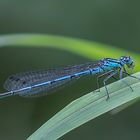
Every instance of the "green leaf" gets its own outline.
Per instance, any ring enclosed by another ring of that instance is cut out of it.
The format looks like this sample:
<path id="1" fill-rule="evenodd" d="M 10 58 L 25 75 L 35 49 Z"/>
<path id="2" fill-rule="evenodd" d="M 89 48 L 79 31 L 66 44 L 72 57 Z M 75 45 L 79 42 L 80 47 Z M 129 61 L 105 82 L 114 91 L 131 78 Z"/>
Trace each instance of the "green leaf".
<path id="1" fill-rule="evenodd" d="M 74 101 L 67 106 L 59 112 L 53 117 L 49 120 L 34 133 L 26 140 L 54 140 L 59 138 L 70 131 L 87 122 L 107 112 L 124 104 L 140 97 L 140 80 L 135 79 L 131 77 L 127 77 L 123 79 L 108 85 L 107 87 L 110 94 L 110 99 L 106 101 L 106 94 L 105 87 L 101 88 L 101 92 L 94 91 L 79 98 Z M 124 80 L 134 89 L 133 93 L 132 91 L 123 81 Z M 135 74 L 133 75 L 140 78 L 140 72 Z"/>
<path id="2" fill-rule="evenodd" d="M 14 35 L 1 35 L 0 38 L 0 47 L 7 46 L 16 46 L 21 47 L 19 46 L 30 47 L 47 47 L 61 49 L 72 52 L 90 59 L 99 59 L 107 57 L 116 58 L 114 57 L 118 58 L 121 56 L 128 55 L 132 57 L 135 60 L 136 66 L 135 70 L 140 70 L 140 65 L 137 65 L 137 63 L 139 63 L 140 58 L 139 54 L 134 53 L 127 50 L 121 49 L 123 48 L 118 48 L 114 46 L 106 45 L 101 43 L 97 43 L 97 42 L 80 39 L 76 39 L 67 37 L 56 36 L 52 35 L 34 34 L 16 34 Z"/>

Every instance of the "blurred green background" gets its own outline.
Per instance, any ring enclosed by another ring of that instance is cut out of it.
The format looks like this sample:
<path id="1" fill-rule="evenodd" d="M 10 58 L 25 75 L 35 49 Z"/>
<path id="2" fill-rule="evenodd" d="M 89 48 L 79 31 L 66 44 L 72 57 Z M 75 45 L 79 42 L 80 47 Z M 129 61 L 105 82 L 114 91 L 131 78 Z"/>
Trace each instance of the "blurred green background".
<path id="1" fill-rule="evenodd" d="M 116 0 L 97 0 L 99 1 L 91 0 L 72 0 L 68 1 L 60 0 L 39 0 L 41 1 L 33 0 L 0 0 L 0 35 L 18 33 L 40 33 L 65 36 L 69 37 L 85 39 L 115 46 L 139 53 L 140 51 L 140 15 L 140 1 Z M 95 77 L 83 77 L 72 85 L 46 97 L 35 99 L 29 99 L 18 97 L 18 96 L 1 99 L 0 104 L 0 139 L 5 140 L 24 140 L 56 113 L 73 100 L 97 88 L 96 84 Z M 39 45 L 38 48 L 10 47 L 11 46 L 0 48 L 0 79 L 1 91 L 4 91 L 2 86 L 6 78 L 10 75 L 18 72 L 37 69 L 48 68 L 83 63 L 91 60 L 85 58 L 65 51 L 48 48 L 41 48 Z M 140 111 L 139 113 L 140 103 L 136 103 L 123 111 L 115 115 L 111 115 L 107 113 L 72 131 L 61 138 L 61 140 L 70 140 L 72 139 L 77 140 L 90 140 L 94 139 L 99 140 L 140 140 L 140 124 L 139 126 Z"/>

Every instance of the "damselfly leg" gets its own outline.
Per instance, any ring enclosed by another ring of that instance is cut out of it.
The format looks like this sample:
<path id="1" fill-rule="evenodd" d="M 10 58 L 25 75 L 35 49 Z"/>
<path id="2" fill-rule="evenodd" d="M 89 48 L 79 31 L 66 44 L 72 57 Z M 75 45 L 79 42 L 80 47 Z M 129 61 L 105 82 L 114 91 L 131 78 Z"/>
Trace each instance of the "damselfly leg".
<path id="1" fill-rule="evenodd" d="M 97 88 L 99 88 L 95 91 L 100 92 L 100 79 L 105 76 L 107 75 L 110 76 L 108 75 L 114 71 L 112 70 L 109 71 L 98 76 L 97 77 Z"/>
<path id="2" fill-rule="evenodd" d="M 126 75 L 134 78 L 140 80 L 140 79 L 127 73 L 127 72 L 124 68 L 120 68 L 120 70 L 119 71 L 117 70 L 111 70 L 105 73 L 103 73 L 103 74 L 98 76 L 97 79 L 97 85 L 98 89 L 97 92 L 100 92 L 100 79 L 105 76 L 107 76 L 103 81 L 103 83 L 105 87 L 107 95 L 107 101 L 110 97 L 109 98 L 109 94 L 106 84 L 107 86 L 106 82 L 111 78 L 116 79 L 114 80 L 119 80 L 114 76 L 119 72 L 119 77 L 122 82 L 132 90 L 133 93 L 133 88 L 126 82 L 123 80 L 123 74 L 127 74 Z"/>
<path id="3" fill-rule="evenodd" d="M 133 93 L 133 89 L 127 82 L 126 83 L 123 79 L 124 68 L 123 67 L 119 69 L 121 70 L 119 71 L 120 73 L 119 74 L 120 80 L 128 86 L 132 91 Z"/>
<path id="4" fill-rule="evenodd" d="M 138 80 L 140 80 L 140 78 L 139 78 L 128 73 L 127 72 L 124 66 L 123 68 L 123 73 L 128 76 L 134 78 Z"/>
<path id="5" fill-rule="evenodd" d="M 105 76 L 108 75 L 103 81 L 104 86 L 105 86 L 107 97 L 106 101 L 107 100 L 109 99 L 109 94 L 106 84 L 107 81 L 111 78 L 118 79 L 113 76 L 117 74 L 117 71 L 111 70 L 107 72 L 102 74 L 103 75 L 98 76 L 97 79 L 97 84 L 98 88 L 97 92 L 100 92 L 100 83 L 99 79 L 100 79 Z"/>
<path id="6" fill-rule="evenodd" d="M 109 93 L 107 88 L 106 83 L 111 77 L 117 74 L 117 71 L 112 72 L 108 77 L 107 77 L 103 80 L 103 84 L 104 84 L 106 91 L 107 97 L 106 101 L 107 100 L 111 97 L 109 97 Z"/>

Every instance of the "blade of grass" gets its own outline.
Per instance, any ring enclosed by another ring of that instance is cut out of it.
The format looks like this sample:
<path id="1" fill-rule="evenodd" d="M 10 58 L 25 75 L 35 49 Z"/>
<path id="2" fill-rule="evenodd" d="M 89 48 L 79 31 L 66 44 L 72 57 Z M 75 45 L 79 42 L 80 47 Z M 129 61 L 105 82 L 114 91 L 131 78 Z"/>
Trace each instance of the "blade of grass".
<path id="1" fill-rule="evenodd" d="M 59 138 L 70 131 L 83 124 L 113 109 L 126 103 L 135 99 L 139 99 L 137 98 L 140 97 L 140 80 L 137 80 L 130 77 L 126 77 L 124 80 L 132 87 L 134 91 L 131 90 L 130 87 L 126 87 L 126 86 L 122 81 L 118 81 L 108 85 L 108 90 L 110 93 L 110 98 L 107 102 L 106 99 L 106 92 L 104 88 L 105 87 L 101 88 L 101 92 L 100 93 L 95 91 L 92 92 L 83 96 L 76 100 L 71 103 L 59 112 L 53 117 L 49 120 L 43 125 L 34 133 L 26 140 L 54 140 Z M 135 74 L 135 76 L 140 78 L 140 72 Z"/>
<path id="2" fill-rule="evenodd" d="M 81 39 L 77 39 L 65 37 L 51 35 L 31 34 L 15 34 L 11 35 L 1 35 L 0 38 L 0 45 L 1 47 L 6 46 L 16 46 L 21 47 L 19 46 L 30 47 L 49 47 L 54 48 L 61 49 L 72 52 L 90 59 L 99 59 L 107 57 L 112 57 L 112 58 L 116 57 L 117 58 L 123 55 L 129 55 L 134 59 L 136 63 L 139 62 L 140 58 L 140 56 L 137 54 L 123 49 L 108 45 L 104 45 L 104 44 L 91 41 L 89 41 Z M 136 65 L 136 70 L 140 69 L 140 65 Z"/>

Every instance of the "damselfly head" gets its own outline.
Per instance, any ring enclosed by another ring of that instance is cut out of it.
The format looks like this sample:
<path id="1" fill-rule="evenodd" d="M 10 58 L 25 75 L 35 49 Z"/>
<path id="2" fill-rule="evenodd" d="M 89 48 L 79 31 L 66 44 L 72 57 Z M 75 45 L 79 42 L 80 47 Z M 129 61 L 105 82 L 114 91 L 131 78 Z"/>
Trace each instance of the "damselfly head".
<path id="1" fill-rule="evenodd" d="M 126 64 L 128 68 L 134 68 L 135 65 L 133 59 L 129 56 L 122 56 L 120 59 L 120 60 L 122 64 Z"/>

